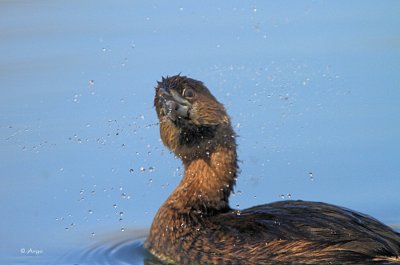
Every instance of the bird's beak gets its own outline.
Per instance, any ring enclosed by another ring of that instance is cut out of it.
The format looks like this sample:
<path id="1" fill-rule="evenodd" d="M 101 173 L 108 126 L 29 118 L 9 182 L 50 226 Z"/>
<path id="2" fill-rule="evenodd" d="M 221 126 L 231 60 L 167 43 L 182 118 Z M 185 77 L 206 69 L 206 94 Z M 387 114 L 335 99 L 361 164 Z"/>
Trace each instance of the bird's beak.
<path id="1" fill-rule="evenodd" d="M 179 93 L 172 89 L 166 89 L 162 87 L 158 91 L 159 101 L 161 108 L 161 114 L 166 116 L 172 120 L 175 121 L 183 118 L 188 119 L 189 117 L 191 107 L 191 103 L 187 100 L 180 96 Z"/>

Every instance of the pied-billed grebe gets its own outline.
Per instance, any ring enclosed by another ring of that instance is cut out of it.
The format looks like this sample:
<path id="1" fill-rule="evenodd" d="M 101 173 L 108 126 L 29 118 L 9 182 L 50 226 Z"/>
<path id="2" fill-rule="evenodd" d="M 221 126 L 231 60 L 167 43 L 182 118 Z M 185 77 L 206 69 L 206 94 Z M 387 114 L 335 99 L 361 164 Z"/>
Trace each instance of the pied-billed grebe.
<path id="1" fill-rule="evenodd" d="M 160 133 L 163 143 L 182 160 L 185 170 L 184 176 L 179 185 L 159 209 L 153 221 L 149 236 L 144 245 L 154 255 L 165 262 L 190 265 L 201 264 L 391 264 L 400 264 L 400 234 L 369 216 L 347 209 L 319 202 L 293 201 L 283 201 L 262 205 L 239 211 L 229 208 L 228 199 L 234 185 L 237 174 L 237 163 L 235 135 L 224 107 L 200 81 L 178 75 L 164 78 L 157 84 L 154 102 L 160 124 Z"/>

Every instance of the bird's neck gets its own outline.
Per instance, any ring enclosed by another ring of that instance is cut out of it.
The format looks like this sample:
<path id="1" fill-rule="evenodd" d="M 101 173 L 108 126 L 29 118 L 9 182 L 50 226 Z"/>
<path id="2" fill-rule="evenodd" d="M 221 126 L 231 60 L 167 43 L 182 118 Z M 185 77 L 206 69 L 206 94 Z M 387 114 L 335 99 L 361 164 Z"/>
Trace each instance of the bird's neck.
<path id="1" fill-rule="evenodd" d="M 197 211 L 209 213 L 224 211 L 229 209 L 229 196 L 235 183 L 237 171 L 237 167 L 236 146 L 231 148 L 225 147 L 218 147 L 204 157 L 185 162 L 185 172 L 183 178 L 178 186 L 165 203 L 164 205 L 179 211 L 186 212 Z"/>

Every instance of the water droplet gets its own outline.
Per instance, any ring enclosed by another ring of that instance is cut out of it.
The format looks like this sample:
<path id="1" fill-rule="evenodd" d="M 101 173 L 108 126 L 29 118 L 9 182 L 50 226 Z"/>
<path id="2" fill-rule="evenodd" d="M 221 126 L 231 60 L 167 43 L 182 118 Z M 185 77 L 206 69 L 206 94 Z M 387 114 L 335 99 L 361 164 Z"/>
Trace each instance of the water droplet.
<path id="1" fill-rule="evenodd" d="M 93 236 L 95 236 L 95 233 L 93 232 L 90 234 Z"/>
<path id="2" fill-rule="evenodd" d="M 93 211 L 92 210 L 88 210 L 89 215 L 90 214 L 93 214 Z"/>
<path id="3" fill-rule="evenodd" d="M 120 230 L 122 231 L 120 232 L 124 232 L 125 230 L 125 228 L 123 226 Z"/>
<path id="4" fill-rule="evenodd" d="M 128 170 L 130 171 L 128 172 L 133 173 L 134 171 L 134 169 L 132 168 Z"/>
<path id="5" fill-rule="evenodd" d="M 140 171 L 143 172 L 145 172 L 146 169 L 142 166 L 141 168 L 140 166 Z"/>
<path id="6" fill-rule="evenodd" d="M 120 211 L 122 212 L 119 212 L 119 215 L 122 216 L 124 215 L 124 212 Z"/>
<path id="7" fill-rule="evenodd" d="M 117 204 L 113 204 L 113 208 L 117 208 Z"/>
<path id="8" fill-rule="evenodd" d="M 153 181 L 153 179 L 149 179 L 149 183 L 152 183 Z"/>
<path id="9" fill-rule="evenodd" d="M 94 80 L 90 80 L 88 81 L 89 85 L 94 85 L 95 81 Z"/>
<path id="10" fill-rule="evenodd" d="M 290 199 L 292 195 L 289 193 L 288 192 L 287 197 Z"/>
<path id="11" fill-rule="evenodd" d="M 148 168 L 149 172 L 154 172 L 155 168 L 151 166 Z"/>
<path id="12" fill-rule="evenodd" d="M 309 172 L 309 179 L 312 181 L 314 181 L 314 177 L 312 172 Z"/>
<path id="13" fill-rule="evenodd" d="M 285 199 L 285 195 L 283 194 L 281 194 L 280 197 L 281 199 Z"/>

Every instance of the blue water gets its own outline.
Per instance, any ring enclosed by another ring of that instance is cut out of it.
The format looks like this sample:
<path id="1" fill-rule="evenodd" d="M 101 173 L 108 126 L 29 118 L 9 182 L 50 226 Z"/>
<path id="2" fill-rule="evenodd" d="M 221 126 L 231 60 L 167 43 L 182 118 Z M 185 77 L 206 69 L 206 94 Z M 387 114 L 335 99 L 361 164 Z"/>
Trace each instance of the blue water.
<path id="1" fill-rule="evenodd" d="M 147 255 L 141 246 L 156 211 L 180 179 L 182 172 L 181 164 L 161 145 L 152 101 L 156 82 L 161 76 L 181 73 L 203 81 L 227 108 L 237 132 L 241 173 L 231 205 L 239 208 L 284 199 L 323 201 L 348 207 L 374 216 L 387 224 L 398 228 L 400 223 L 400 140 L 400 74 L 400 3 L 396 1 L 273 1 L 226 1 L 222 2 L 208 1 L 52 1 L 0 1 L 0 177 L 0 264 L 142 264 Z"/>

